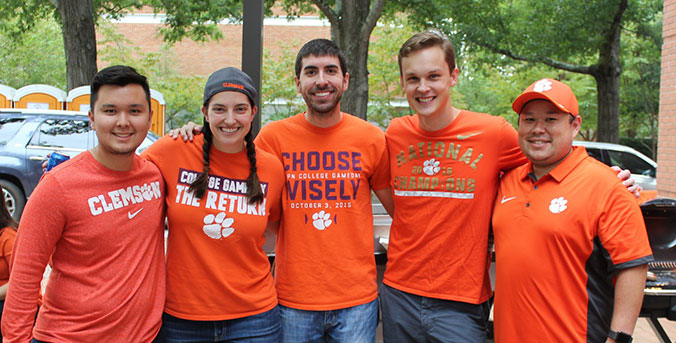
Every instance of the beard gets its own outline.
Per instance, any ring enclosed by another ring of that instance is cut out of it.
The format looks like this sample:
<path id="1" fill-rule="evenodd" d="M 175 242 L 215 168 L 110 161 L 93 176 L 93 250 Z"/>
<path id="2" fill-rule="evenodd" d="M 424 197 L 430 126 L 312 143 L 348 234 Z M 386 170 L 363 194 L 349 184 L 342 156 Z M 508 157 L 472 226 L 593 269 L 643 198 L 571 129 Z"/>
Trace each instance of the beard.
<path id="1" fill-rule="evenodd" d="M 330 88 L 326 89 L 313 89 L 312 93 L 320 92 L 325 90 L 328 91 L 334 91 L 335 97 L 331 99 L 324 101 L 318 101 L 314 100 L 309 96 L 303 95 L 306 104 L 312 113 L 322 117 L 326 117 L 331 115 L 339 105 L 342 97 L 342 93 L 336 92 L 335 88 Z"/>

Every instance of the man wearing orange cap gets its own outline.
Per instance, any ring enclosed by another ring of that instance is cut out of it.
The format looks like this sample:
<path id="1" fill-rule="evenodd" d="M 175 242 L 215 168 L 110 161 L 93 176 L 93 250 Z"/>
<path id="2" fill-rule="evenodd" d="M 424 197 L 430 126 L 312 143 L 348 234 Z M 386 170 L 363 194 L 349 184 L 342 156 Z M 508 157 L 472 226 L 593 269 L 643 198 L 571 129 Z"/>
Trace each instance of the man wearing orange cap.
<path id="1" fill-rule="evenodd" d="M 495 340 L 500 343 L 519 342 L 629 342 L 640 310 L 648 262 L 653 260 L 640 210 L 633 195 L 627 191 L 611 169 L 589 156 L 584 147 L 573 147 L 572 142 L 581 124 L 576 97 L 567 85 L 552 79 L 542 79 L 532 84 L 513 102 L 513 110 L 519 114 L 518 143 L 529 162 L 506 173 L 500 183 L 493 214 L 497 268 L 495 291 Z"/>
<path id="2" fill-rule="evenodd" d="M 433 32 L 420 32 L 409 38 L 400 48 L 398 58 L 402 87 L 409 103 L 417 114 L 393 119 L 386 132 L 395 210 L 390 231 L 387 265 L 379 295 L 382 309 L 383 337 L 385 343 L 423 343 L 431 341 L 450 343 L 485 343 L 492 292 L 488 267 L 490 263 L 489 246 L 490 215 L 502 173 L 526 163 L 527 159 L 519 149 L 516 130 L 504 118 L 460 109 L 454 106 L 450 92 L 458 81 L 459 75 L 452 44 L 448 39 Z"/>

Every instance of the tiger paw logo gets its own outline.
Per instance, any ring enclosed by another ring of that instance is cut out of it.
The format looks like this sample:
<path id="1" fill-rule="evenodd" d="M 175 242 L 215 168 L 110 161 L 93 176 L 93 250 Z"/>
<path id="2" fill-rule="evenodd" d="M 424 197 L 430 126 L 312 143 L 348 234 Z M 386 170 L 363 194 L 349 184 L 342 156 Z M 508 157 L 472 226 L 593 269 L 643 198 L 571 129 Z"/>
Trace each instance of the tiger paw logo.
<path id="1" fill-rule="evenodd" d="M 313 221 L 312 223 L 315 228 L 319 230 L 324 230 L 328 228 L 332 223 L 332 221 L 330 218 L 330 213 L 326 212 L 322 210 L 322 211 L 313 214 L 312 217 Z"/>
<path id="2" fill-rule="evenodd" d="M 152 189 L 151 188 L 148 184 L 144 184 L 141 188 L 140 190 L 143 198 L 147 201 L 149 201 L 152 199 L 153 195 Z"/>
<path id="3" fill-rule="evenodd" d="M 549 209 L 551 213 L 557 214 L 562 212 L 566 210 L 567 208 L 567 203 L 568 201 L 562 197 L 552 199 L 551 204 L 550 202 Z"/>
<path id="4" fill-rule="evenodd" d="M 226 218 L 226 214 L 223 212 L 221 212 L 216 215 L 212 214 L 205 216 L 203 220 L 204 224 L 203 229 L 204 233 L 209 237 L 213 239 L 218 239 L 225 238 L 231 235 L 235 230 L 235 229 L 231 227 L 234 222 L 234 218 Z"/>
<path id="5" fill-rule="evenodd" d="M 537 92 L 541 92 L 548 91 L 552 89 L 552 82 L 546 79 L 542 79 L 535 83 L 534 87 L 534 91 Z"/>
<path id="6" fill-rule="evenodd" d="M 428 160 L 426 160 L 423 164 L 423 172 L 427 175 L 432 176 L 437 174 L 440 170 L 440 162 L 435 160 L 433 157 L 432 159 Z"/>

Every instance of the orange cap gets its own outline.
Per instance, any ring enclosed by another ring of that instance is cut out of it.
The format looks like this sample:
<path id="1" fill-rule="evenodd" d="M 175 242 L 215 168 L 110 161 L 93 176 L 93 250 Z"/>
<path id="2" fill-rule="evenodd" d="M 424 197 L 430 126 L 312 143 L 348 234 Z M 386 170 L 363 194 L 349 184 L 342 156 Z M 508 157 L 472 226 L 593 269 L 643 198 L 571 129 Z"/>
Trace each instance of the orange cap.
<path id="1" fill-rule="evenodd" d="M 518 97 L 514 101 L 512 107 L 517 114 L 520 114 L 525 104 L 532 100 L 539 99 L 548 100 L 564 112 L 572 114 L 574 116 L 578 116 L 579 114 L 578 102 L 573 92 L 569 86 L 559 81 L 548 78 L 544 78 L 533 83 Z"/>

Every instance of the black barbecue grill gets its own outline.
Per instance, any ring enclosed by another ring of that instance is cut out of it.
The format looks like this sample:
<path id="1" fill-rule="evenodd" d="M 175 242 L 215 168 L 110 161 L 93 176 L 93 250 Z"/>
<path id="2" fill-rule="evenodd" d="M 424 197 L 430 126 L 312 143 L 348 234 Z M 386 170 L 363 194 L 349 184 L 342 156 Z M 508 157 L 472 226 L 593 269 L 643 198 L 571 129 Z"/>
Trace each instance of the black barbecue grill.
<path id="1" fill-rule="evenodd" d="M 659 322 L 657 318 L 666 318 L 670 320 L 676 320 L 676 200 L 672 199 L 660 198 L 644 203 L 641 207 L 650 243 L 655 261 L 649 264 L 649 270 L 652 275 L 651 280 L 647 280 L 644 292 L 644 299 L 640 316 L 648 318 L 651 327 L 662 343 L 672 342 Z"/>

